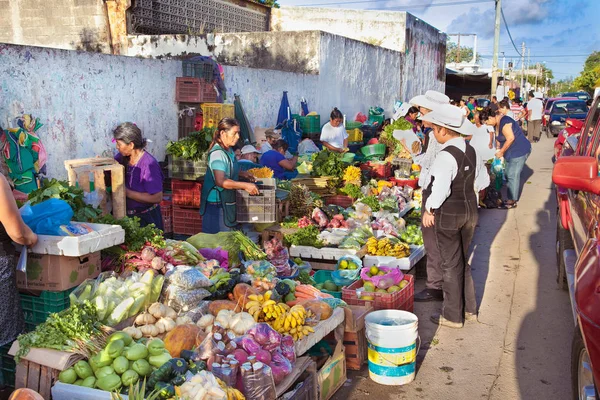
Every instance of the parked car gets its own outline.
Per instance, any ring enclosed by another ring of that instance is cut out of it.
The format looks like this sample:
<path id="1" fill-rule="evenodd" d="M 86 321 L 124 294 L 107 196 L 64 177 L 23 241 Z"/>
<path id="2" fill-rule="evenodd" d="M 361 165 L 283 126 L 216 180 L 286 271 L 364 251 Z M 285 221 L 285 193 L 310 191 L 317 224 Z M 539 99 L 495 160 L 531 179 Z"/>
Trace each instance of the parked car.
<path id="1" fill-rule="evenodd" d="M 552 106 L 556 100 L 578 100 L 578 98 L 574 97 L 565 98 L 561 97 L 555 97 L 553 98 L 549 98 L 545 99 L 542 120 L 542 129 L 544 130 L 548 127 L 549 123 L 550 115 L 550 110 Z"/>
<path id="2" fill-rule="evenodd" d="M 568 118 L 582 120 L 582 121 L 587 117 L 588 107 L 585 101 L 581 100 L 575 100 L 567 99 L 565 100 L 558 100 L 554 101 L 549 110 L 546 128 L 546 133 L 548 137 L 554 136 L 555 138 L 565 127 L 565 123 Z"/>
<path id="3" fill-rule="evenodd" d="M 478 110 L 481 110 L 489 105 L 491 102 L 489 99 L 485 98 L 477 98 L 476 101 Z"/>
<path id="4" fill-rule="evenodd" d="M 591 99 L 592 97 L 587 92 L 583 91 L 578 91 L 580 92 L 570 92 L 564 93 L 559 97 L 574 97 L 584 101 L 587 101 Z"/>
<path id="5" fill-rule="evenodd" d="M 598 390 L 596 385 L 600 383 L 600 289 L 600 197 L 600 178 L 598 174 L 598 155 L 600 151 L 600 98 L 596 98 L 579 134 L 567 137 L 554 166 L 552 180 L 556 187 L 556 193 L 558 202 L 556 243 L 558 272 L 557 279 L 558 286 L 569 291 L 575 327 L 572 341 L 571 364 L 571 377 L 574 399 L 598 399 Z"/>

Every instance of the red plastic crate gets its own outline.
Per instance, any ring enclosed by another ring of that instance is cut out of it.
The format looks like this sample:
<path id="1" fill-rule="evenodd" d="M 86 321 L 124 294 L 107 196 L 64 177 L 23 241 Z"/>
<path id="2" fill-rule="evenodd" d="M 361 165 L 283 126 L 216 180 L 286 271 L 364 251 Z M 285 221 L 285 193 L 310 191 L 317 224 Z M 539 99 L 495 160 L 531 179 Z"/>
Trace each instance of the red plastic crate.
<path id="1" fill-rule="evenodd" d="M 202 103 L 206 102 L 213 103 L 217 101 L 217 93 L 214 88 L 214 84 L 197 78 L 187 77 L 178 77 L 176 80 L 176 101 L 183 103 Z"/>
<path id="2" fill-rule="evenodd" d="M 390 293 L 370 293 L 369 295 L 375 298 L 373 301 L 362 300 L 357 297 L 356 289 L 363 287 L 363 280 L 361 279 L 346 287 L 342 288 L 342 299 L 349 305 L 358 305 L 363 306 L 368 305 L 372 305 L 375 310 L 390 309 L 404 310 L 405 311 L 413 312 L 414 300 L 414 277 L 411 275 L 405 274 L 403 278 L 409 281 L 408 285 L 398 292 Z"/>
<path id="3" fill-rule="evenodd" d="M 198 182 L 172 179 L 172 202 L 173 206 L 189 207 L 194 208 L 200 208 L 202 184 Z"/>
<path id="4" fill-rule="evenodd" d="M 369 163 L 361 164 L 360 169 L 367 172 L 371 178 L 378 179 L 387 179 L 392 177 L 392 169 L 391 165 L 387 163 L 383 164 L 367 162 Z"/>
<path id="5" fill-rule="evenodd" d="M 185 208 L 177 206 L 173 206 L 173 234 L 192 236 L 202 232 L 202 219 L 198 208 Z"/>
<path id="6" fill-rule="evenodd" d="M 336 195 L 334 196 L 330 196 L 325 198 L 325 204 L 328 205 L 336 205 L 345 208 L 351 207 L 354 202 L 352 198 L 348 196 L 342 195 Z"/>
<path id="7" fill-rule="evenodd" d="M 162 217 L 163 221 L 164 233 L 173 233 L 173 215 L 172 202 L 169 200 L 163 200 L 160 204 Z"/>
<path id="8" fill-rule="evenodd" d="M 393 185 L 398 186 L 407 186 L 411 187 L 415 190 L 418 186 L 418 179 L 402 179 L 390 178 L 389 180 Z"/>

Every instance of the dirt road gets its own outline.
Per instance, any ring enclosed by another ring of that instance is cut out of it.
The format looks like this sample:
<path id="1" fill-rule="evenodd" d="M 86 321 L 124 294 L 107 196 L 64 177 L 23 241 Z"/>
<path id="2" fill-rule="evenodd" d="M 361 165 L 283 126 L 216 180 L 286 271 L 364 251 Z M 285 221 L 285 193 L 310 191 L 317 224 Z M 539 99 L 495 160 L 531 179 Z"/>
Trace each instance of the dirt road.
<path id="1" fill-rule="evenodd" d="M 523 173 L 523 194 L 517 208 L 510 210 L 481 210 L 479 222 L 474 240 L 471 262 L 480 308 L 479 323 L 467 323 L 463 329 L 438 328 L 429 321 L 429 315 L 441 307 L 441 303 L 415 303 L 415 312 L 419 319 L 419 333 L 423 342 L 418 355 L 418 370 L 415 381 L 405 386 L 383 386 L 370 381 L 366 365 L 360 373 L 350 373 L 346 384 L 333 399 L 355 400 L 373 398 L 380 400 L 393 399 L 570 399 L 570 345 L 574 326 L 567 293 L 556 288 L 556 256 L 555 249 L 556 205 L 551 182 L 553 141 L 544 137 L 534 147 Z M 423 288 L 424 282 L 419 280 L 417 290 Z"/>

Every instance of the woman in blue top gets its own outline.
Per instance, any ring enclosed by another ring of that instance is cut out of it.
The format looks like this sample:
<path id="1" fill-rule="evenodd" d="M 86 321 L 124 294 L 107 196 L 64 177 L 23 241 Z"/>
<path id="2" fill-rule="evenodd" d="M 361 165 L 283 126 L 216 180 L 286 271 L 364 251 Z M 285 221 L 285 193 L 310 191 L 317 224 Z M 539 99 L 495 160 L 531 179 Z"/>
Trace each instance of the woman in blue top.
<path id="1" fill-rule="evenodd" d="M 520 194 L 520 179 L 523 168 L 527 159 L 531 152 L 531 144 L 524 134 L 517 122 L 513 119 L 487 107 L 480 114 L 480 120 L 496 129 L 497 150 L 496 155 L 497 158 L 505 157 L 505 173 L 507 180 L 507 193 L 508 199 L 503 206 L 505 208 L 512 208 L 516 207 Z"/>
<path id="2" fill-rule="evenodd" d="M 209 149 L 207 171 L 202 189 L 200 212 L 203 216 L 202 223 L 202 232 L 211 234 L 230 230 L 237 225 L 236 206 L 236 190 L 241 189 L 253 195 L 259 194 L 258 189 L 254 183 L 246 182 L 239 182 L 239 177 L 253 182 L 254 178 L 247 172 L 241 171 L 233 149 L 239 139 L 240 128 L 238 123 L 235 119 L 225 118 L 219 122 Z"/>
<path id="3" fill-rule="evenodd" d="M 260 160 L 261 165 L 270 168 L 274 173 L 274 177 L 281 180 L 290 180 L 296 177 L 298 173 L 296 166 L 298 158 L 296 154 L 289 160 L 284 157 L 289 145 L 283 140 L 279 140 L 272 145 L 273 149 L 263 154 Z"/>

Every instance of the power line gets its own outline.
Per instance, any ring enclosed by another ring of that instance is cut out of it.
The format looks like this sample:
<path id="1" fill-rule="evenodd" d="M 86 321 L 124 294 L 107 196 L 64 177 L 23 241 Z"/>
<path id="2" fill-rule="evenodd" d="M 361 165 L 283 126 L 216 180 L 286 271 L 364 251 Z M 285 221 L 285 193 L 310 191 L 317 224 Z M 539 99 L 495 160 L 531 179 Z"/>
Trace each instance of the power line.
<path id="1" fill-rule="evenodd" d="M 501 7 L 501 12 L 502 18 L 504 22 L 507 32 L 513 47 L 519 56 L 521 56 L 521 54 L 517 48 L 514 42 L 508 26 L 504 13 L 502 8 Z"/>
<path id="2" fill-rule="evenodd" d="M 381 7 L 378 9 L 386 9 L 390 10 L 401 9 L 422 9 L 431 7 L 461 5 L 491 2 L 495 0 L 463 0 L 465 1 L 453 2 L 437 3 L 433 3 L 429 5 L 415 5 L 401 6 Z M 332 3 L 318 3 L 304 4 L 298 5 L 301 7 L 326 6 L 337 5 L 364 4 L 365 3 L 383 2 L 387 2 L 390 0 L 359 0 L 355 1 L 344 1 Z"/>

